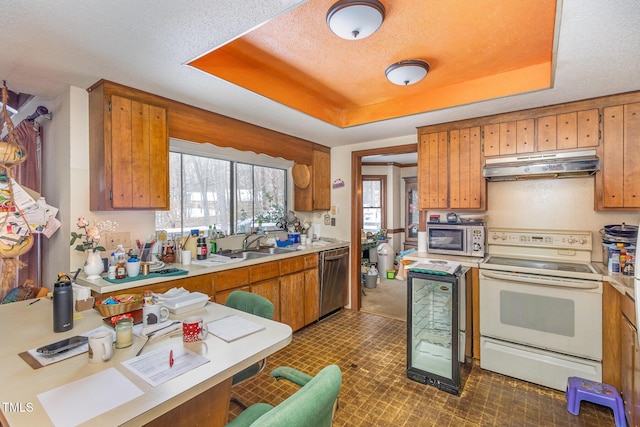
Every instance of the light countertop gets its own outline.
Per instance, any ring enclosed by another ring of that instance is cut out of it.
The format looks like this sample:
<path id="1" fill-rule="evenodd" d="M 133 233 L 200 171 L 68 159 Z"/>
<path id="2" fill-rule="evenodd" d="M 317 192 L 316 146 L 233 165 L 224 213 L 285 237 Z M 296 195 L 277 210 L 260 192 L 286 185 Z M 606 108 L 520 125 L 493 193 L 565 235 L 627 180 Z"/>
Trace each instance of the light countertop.
<path id="1" fill-rule="evenodd" d="M 162 277 L 154 277 L 147 279 L 117 283 L 112 283 L 102 279 L 88 280 L 82 271 L 76 279 L 76 283 L 88 287 L 93 291 L 101 294 L 118 291 L 135 287 L 143 287 L 158 283 L 185 278 L 253 265 L 325 251 L 349 246 L 350 242 L 338 241 L 332 242 L 322 245 L 316 243 L 296 246 L 297 250 L 282 254 L 275 254 L 265 257 L 222 264 L 217 264 L 213 266 L 204 266 L 193 263 L 188 265 L 183 265 L 179 263 L 167 264 L 165 268 L 169 268 L 173 267 L 189 271 L 186 275 Z"/>
<path id="2" fill-rule="evenodd" d="M 168 346 L 183 345 L 209 358 L 208 362 L 160 385 L 153 387 L 123 366 L 122 362 L 134 358 L 144 342 L 143 338 L 135 336 L 133 346 L 122 349 L 115 349 L 113 357 L 105 363 L 89 364 L 86 352 L 59 362 L 33 370 L 18 354 L 22 352 L 90 331 L 105 325 L 97 310 L 82 311 L 83 318 L 74 321 L 73 329 L 60 333 L 54 333 L 52 319 L 53 305 L 51 300 L 43 298 L 36 304 L 30 305 L 28 300 L 0 306 L 0 331 L 3 341 L 0 351 L 3 368 L 0 372 L 0 401 L 33 405 L 31 411 L 16 411 L 4 406 L 0 407 L 0 422 L 6 426 L 50 426 L 51 421 L 37 396 L 42 393 L 104 371 L 113 367 L 141 390 L 143 394 L 84 423 L 92 426 L 143 425 L 184 402 L 225 381 L 237 372 L 288 345 L 292 337 L 292 329 L 287 325 L 258 317 L 211 302 L 197 312 L 193 311 L 184 316 L 200 315 L 208 322 L 232 313 L 264 326 L 264 330 L 228 343 L 210 334 L 200 343 L 182 344 L 182 336 L 164 337 L 151 340 L 144 353 Z M 181 320 L 183 316 L 171 314 L 170 319 Z"/>

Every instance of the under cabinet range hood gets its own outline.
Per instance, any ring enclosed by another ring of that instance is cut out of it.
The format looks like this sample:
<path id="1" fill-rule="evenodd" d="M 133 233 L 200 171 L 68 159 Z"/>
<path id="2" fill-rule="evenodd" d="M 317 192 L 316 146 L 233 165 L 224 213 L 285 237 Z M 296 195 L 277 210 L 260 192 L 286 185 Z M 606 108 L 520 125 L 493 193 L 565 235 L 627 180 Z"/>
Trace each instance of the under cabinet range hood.
<path id="1" fill-rule="evenodd" d="M 590 176 L 600 169 L 600 160 L 596 157 L 596 150 L 585 150 L 581 151 L 552 153 L 543 153 L 521 156 L 487 159 L 482 175 L 489 181 L 507 181 L 531 179 L 579 177 Z"/>

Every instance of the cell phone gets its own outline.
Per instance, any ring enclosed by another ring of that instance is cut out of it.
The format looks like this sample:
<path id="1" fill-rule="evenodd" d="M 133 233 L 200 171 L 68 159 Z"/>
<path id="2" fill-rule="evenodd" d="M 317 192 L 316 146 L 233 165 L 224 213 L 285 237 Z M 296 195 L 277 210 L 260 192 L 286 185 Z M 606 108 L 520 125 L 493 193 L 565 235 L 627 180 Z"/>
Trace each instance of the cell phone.
<path id="1" fill-rule="evenodd" d="M 88 337 L 84 336 L 75 336 L 70 338 L 59 341 L 36 349 L 38 353 L 50 355 L 60 353 L 79 346 L 88 342 Z"/>

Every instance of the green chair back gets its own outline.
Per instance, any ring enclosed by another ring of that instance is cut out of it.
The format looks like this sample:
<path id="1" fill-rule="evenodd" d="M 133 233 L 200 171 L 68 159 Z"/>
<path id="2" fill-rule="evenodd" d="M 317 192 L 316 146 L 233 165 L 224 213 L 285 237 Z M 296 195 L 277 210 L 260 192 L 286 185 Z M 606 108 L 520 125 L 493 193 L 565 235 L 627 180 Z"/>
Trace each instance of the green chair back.
<path id="1" fill-rule="evenodd" d="M 277 406 L 270 409 L 269 405 L 258 403 L 244 411 L 227 426 L 234 427 L 246 426 L 257 427 L 330 427 L 332 424 L 335 406 L 342 383 L 342 376 L 339 367 L 335 365 L 329 365 L 323 369 L 299 390 Z"/>
<path id="2" fill-rule="evenodd" d="M 272 302 L 265 298 L 257 294 L 244 291 L 233 291 L 228 297 L 225 305 L 232 308 L 248 313 L 272 320 L 275 307 Z"/>

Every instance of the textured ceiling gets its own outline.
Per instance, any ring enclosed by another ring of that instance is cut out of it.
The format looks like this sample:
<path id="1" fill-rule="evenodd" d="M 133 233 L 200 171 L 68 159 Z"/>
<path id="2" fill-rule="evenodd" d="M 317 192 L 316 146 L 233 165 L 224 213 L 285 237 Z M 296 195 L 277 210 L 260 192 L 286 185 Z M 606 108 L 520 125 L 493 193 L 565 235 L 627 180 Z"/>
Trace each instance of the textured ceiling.
<path id="1" fill-rule="evenodd" d="M 556 0 L 504 0 L 463 2 L 411 0 L 385 0 L 386 17 L 380 29 L 371 36 L 361 40 L 344 40 L 334 35 L 326 24 L 326 13 L 335 0 L 311 0 L 306 3 L 235 40 L 192 61 L 190 65 L 339 127 L 346 127 L 494 98 L 551 87 Z M 387 65 L 406 59 L 421 59 L 430 63 L 431 70 L 425 80 L 406 87 L 392 84 L 384 76 Z"/>
<path id="2" fill-rule="evenodd" d="M 558 0 L 561 16 L 557 23 L 557 46 L 552 88 L 545 89 L 359 125 L 342 128 L 186 65 L 192 59 L 251 32 L 309 3 L 302 0 L 188 0 L 177 6 L 174 0 L 103 1 L 93 0 L 52 2 L 48 0 L 2 0 L 3 25 L 0 76 L 14 92 L 33 94 L 46 101 L 56 118 L 68 113 L 55 110 L 55 97 L 69 97 L 69 86 L 85 89 L 103 78 L 331 147 L 350 145 L 355 149 L 366 149 L 406 141 L 415 141 L 416 127 L 530 108 L 640 89 L 640 11 L 637 0 Z M 423 3 L 494 4 L 485 0 L 430 0 Z M 450 33 L 459 38 L 473 31 L 474 21 L 470 28 L 451 29 Z M 431 82 L 437 69 L 435 62 L 433 73 L 424 82 Z M 427 33 L 431 24 L 419 25 Z M 493 10 L 487 5 L 487 14 Z"/>

